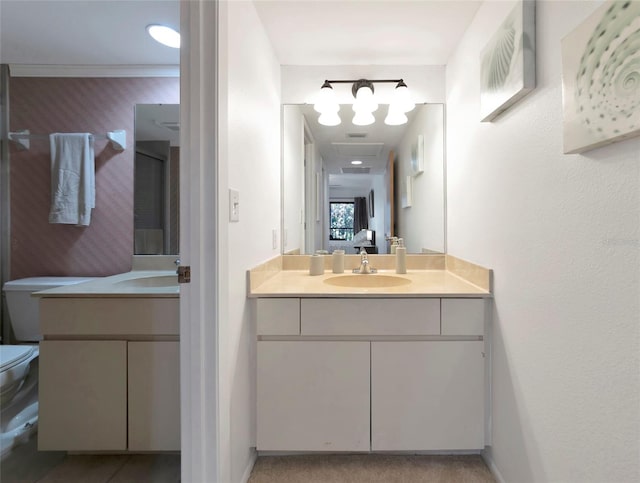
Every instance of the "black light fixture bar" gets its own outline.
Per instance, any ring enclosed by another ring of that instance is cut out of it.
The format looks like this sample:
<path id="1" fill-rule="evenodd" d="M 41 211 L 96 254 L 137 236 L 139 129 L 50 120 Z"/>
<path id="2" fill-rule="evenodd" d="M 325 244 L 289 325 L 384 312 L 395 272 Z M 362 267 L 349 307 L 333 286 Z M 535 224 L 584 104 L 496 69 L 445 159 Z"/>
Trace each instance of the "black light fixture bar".
<path id="1" fill-rule="evenodd" d="M 361 81 L 367 81 L 373 83 L 396 83 L 403 82 L 403 79 L 383 79 L 379 80 L 363 79 L 356 79 L 354 80 L 325 80 L 326 83 L 353 83 Z"/>
<path id="2" fill-rule="evenodd" d="M 358 90 L 362 87 L 369 87 L 374 93 L 374 83 L 396 83 L 400 86 L 407 86 L 402 79 L 380 79 L 376 80 L 362 79 L 357 79 L 353 80 L 325 80 L 325 81 L 322 87 L 331 87 L 332 83 L 352 83 L 352 95 L 356 97 Z"/>

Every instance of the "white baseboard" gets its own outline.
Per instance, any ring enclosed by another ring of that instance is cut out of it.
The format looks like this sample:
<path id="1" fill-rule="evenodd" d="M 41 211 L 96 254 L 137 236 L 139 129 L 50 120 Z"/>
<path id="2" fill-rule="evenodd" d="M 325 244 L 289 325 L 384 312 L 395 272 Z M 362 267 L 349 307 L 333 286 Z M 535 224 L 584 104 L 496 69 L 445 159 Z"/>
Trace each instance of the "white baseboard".
<path id="1" fill-rule="evenodd" d="M 490 447 L 487 447 L 480 453 L 491 472 L 493 476 L 494 476 L 498 483 L 506 483 L 506 480 L 502 477 L 501 473 L 495 463 L 492 456 Z"/>
<path id="2" fill-rule="evenodd" d="M 257 451 L 253 447 L 251 457 L 243 475 L 241 479 L 241 483 L 247 483 L 250 477 L 253 468 L 257 459 L 258 455 L 257 456 Z"/>

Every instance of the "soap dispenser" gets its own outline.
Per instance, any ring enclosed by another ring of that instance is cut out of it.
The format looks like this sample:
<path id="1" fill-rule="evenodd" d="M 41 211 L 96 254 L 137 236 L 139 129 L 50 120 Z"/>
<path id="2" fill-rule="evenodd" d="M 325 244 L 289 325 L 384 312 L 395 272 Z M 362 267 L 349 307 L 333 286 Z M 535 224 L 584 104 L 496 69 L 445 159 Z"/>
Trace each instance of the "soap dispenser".
<path id="1" fill-rule="evenodd" d="M 394 254 L 396 253 L 396 249 L 398 245 L 398 237 L 392 237 L 390 238 L 391 242 L 390 249 L 390 254 Z"/>
<path id="2" fill-rule="evenodd" d="M 407 274 L 406 263 L 406 247 L 404 246 L 404 242 L 402 238 L 398 238 L 398 244 L 395 250 L 396 256 L 396 273 L 401 274 Z"/>

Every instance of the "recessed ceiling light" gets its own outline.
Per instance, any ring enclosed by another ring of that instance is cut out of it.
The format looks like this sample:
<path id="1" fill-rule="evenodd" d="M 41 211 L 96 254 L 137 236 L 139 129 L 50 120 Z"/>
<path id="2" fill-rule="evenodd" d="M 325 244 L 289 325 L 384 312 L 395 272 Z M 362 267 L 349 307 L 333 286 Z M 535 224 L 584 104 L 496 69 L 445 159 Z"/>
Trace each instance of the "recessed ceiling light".
<path id="1" fill-rule="evenodd" d="M 153 39 L 162 44 L 169 47 L 176 48 L 180 48 L 180 35 L 177 31 L 170 27 L 156 24 L 147 25 L 146 29 L 149 34 Z"/>
<path id="2" fill-rule="evenodd" d="M 359 160 L 358 160 L 351 161 L 351 164 L 354 165 L 361 165 L 362 163 L 363 162 Z"/>

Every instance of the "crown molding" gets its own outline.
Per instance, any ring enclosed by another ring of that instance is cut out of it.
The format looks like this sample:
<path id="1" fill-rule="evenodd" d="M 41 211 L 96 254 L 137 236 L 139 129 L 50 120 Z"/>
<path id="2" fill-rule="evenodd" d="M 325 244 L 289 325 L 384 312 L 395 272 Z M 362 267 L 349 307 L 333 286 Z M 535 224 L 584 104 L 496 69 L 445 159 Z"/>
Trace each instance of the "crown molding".
<path id="1" fill-rule="evenodd" d="M 180 65 L 61 65 L 9 64 L 10 77 L 180 77 Z"/>

